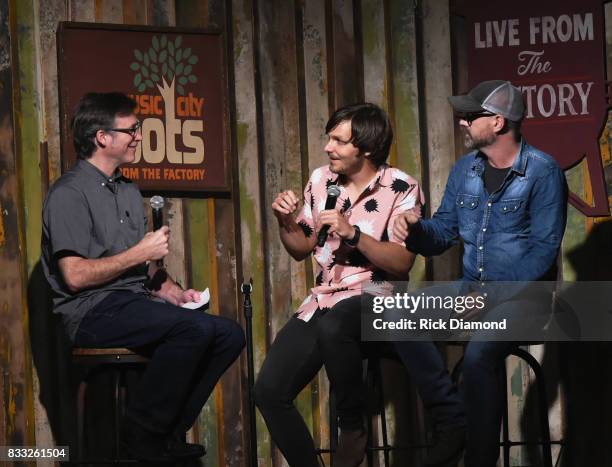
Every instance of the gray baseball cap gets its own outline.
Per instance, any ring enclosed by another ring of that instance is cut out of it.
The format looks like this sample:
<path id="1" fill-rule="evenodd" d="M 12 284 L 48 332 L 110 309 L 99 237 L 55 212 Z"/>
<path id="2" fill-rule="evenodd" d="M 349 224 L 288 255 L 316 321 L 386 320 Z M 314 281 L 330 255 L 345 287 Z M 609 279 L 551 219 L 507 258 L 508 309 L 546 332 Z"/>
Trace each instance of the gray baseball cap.
<path id="1" fill-rule="evenodd" d="M 522 120 L 525 108 L 521 90 L 508 81 L 500 80 L 492 80 L 481 82 L 465 95 L 453 96 L 449 97 L 448 100 L 456 112 L 466 114 L 486 111 L 501 115 L 511 121 L 518 121 Z"/>

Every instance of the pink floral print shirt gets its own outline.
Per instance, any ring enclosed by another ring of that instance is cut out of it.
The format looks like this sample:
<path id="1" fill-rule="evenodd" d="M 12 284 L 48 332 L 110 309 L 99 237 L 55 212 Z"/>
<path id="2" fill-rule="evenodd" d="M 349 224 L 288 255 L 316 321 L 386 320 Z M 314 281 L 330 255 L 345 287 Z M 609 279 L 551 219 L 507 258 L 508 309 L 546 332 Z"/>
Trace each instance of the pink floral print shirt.
<path id="1" fill-rule="evenodd" d="M 341 191 L 336 206 L 344 215 L 350 224 L 359 226 L 361 232 L 381 241 L 389 241 L 403 245 L 403 241 L 394 237 L 392 232 L 394 220 L 399 214 L 422 204 L 423 196 L 420 188 L 416 180 L 402 171 L 383 164 L 370 183 L 357 200 L 350 200 L 343 185 L 338 185 Z M 358 249 L 344 244 L 335 233 L 328 236 L 324 247 L 315 246 L 314 257 L 317 263 L 316 274 L 316 284 L 296 312 L 299 318 L 308 321 L 318 308 L 330 308 L 340 301 L 361 293 L 363 288 L 375 284 L 384 286 L 387 273 L 374 267 Z M 315 228 L 320 212 L 324 210 L 327 197 L 327 187 L 331 184 L 339 184 L 338 175 L 330 171 L 327 165 L 314 170 L 304 191 L 304 205 L 296 217 L 296 221 L 308 238 L 317 234 Z"/>

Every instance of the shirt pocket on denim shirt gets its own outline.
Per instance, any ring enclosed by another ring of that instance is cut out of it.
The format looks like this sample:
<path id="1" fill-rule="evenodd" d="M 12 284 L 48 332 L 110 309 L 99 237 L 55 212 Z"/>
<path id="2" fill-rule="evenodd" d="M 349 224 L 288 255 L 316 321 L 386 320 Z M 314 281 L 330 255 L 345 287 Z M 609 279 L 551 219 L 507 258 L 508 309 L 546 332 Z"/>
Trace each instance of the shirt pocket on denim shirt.
<path id="1" fill-rule="evenodd" d="M 497 204 L 496 209 L 501 228 L 505 231 L 514 231 L 521 228 L 525 222 L 525 200 L 521 198 L 514 198 L 510 199 L 506 199 L 500 200 Z"/>
<path id="2" fill-rule="evenodd" d="M 457 194 L 456 202 L 458 222 L 460 230 L 471 229 L 480 223 L 478 205 L 479 207 L 479 197 L 474 195 L 464 194 Z"/>

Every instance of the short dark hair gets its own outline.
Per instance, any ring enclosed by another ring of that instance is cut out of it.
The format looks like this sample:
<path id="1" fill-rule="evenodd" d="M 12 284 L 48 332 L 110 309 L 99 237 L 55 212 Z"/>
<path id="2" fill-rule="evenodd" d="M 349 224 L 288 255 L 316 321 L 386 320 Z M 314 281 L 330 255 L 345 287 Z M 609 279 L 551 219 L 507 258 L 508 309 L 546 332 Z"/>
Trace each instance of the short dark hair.
<path id="1" fill-rule="evenodd" d="M 119 92 L 101 93 L 95 93 L 91 92 L 84 95 L 79 102 L 75 110 L 74 116 L 71 121 L 71 127 L 73 135 L 73 142 L 78 157 L 82 159 L 86 159 L 92 156 L 97 147 L 95 137 L 97 131 L 101 129 L 108 131 L 113 127 L 116 116 L 126 116 L 133 113 L 136 106 L 136 102 L 124 94 Z"/>
<path id="2" fill-rule="evenodd" d="M 346 106 L 336 110 L 330 118 L 326 125 L 326 133 L 330 133 L 334 128 L 344 121 L 351 121 L 351 138 L 350 142 L 363 153 L 370 153 L 368 157 L 377 168 L 387 160 L 393 138 L 393 132 L 390 121 L 387 115 L 381 108 L 374 104 L 370 103 L 359 103 Z"/>

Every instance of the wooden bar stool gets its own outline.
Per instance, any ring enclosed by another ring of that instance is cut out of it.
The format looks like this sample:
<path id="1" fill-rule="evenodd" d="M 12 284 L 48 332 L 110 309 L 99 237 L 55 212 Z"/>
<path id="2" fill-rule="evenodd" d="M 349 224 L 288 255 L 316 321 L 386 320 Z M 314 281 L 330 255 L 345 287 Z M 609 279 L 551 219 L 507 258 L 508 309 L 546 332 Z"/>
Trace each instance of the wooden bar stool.
<path id="1" fill-rule="evenodd" d="M 125 410 L 126 392 L 125 374 L 129 370 L 142 369 L 149 359 L 125 348 L 74 348 L 72 354 L 72 361 L 80 371 L 77 395 L 77 453 L 79 461 L 83 461 L 85 442 L 85 401 L 88 385 L 92 377 L 106 371 L 112 371 L 114 411 L 114 429 L 113 462 L 122 462 L 119 458 L 120 446 L 121 418 Z"/>

